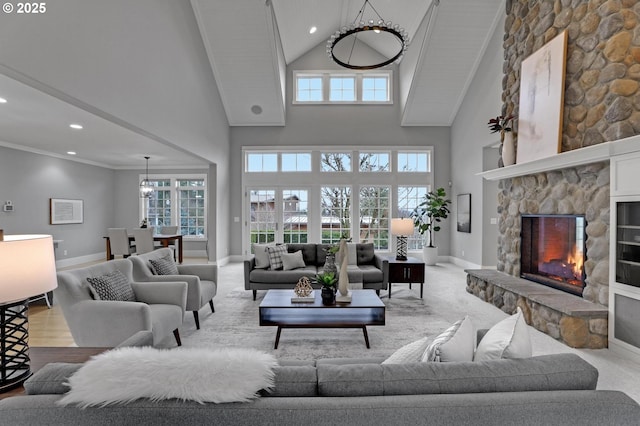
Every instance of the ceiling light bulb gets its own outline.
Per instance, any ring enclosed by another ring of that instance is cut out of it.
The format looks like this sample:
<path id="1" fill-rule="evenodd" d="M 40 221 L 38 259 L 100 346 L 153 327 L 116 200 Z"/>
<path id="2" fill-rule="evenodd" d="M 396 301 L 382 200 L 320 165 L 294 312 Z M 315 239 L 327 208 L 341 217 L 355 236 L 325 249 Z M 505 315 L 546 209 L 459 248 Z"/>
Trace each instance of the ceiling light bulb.
<path id="1" fill-rule="evenodd" d="M 7 103 L 7 100 L 5 98 L 1 98 L 0 96 L 0 103 Z"/>
<path id="2" fill-rule="evenodd" d="M 70 124 L 69 127 L 73 129 L 83 129 L 83 126 L 79 124 Z"/>
<path id="3" fill-rule="evenodd" d="M 313 34 L 317 31 L 317 27 L 315 26 L 311 26 L 309 30 L 310 35 L 311 34 Z"/>

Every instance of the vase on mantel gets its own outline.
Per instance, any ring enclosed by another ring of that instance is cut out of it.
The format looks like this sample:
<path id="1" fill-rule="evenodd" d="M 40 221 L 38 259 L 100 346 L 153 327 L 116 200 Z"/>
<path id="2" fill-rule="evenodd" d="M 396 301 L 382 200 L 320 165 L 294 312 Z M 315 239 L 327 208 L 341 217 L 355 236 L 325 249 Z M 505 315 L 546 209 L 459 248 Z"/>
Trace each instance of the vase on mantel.
<path id="1" fill-rule="evenodd" d="M 501 154 L 503 165 L 506 166 L 515 165 L 516 161 L 515 143 L 514 141 L 513 132 L 509 131 L 503 131 L 502 134 L 503 137 Z"/>

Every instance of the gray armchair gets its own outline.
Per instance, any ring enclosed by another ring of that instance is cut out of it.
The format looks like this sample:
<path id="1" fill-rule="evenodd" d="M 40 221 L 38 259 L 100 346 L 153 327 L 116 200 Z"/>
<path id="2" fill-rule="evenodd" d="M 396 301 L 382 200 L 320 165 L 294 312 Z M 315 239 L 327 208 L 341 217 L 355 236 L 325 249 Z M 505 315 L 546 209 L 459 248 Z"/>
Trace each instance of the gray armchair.
<path id="1" fill-rule="evenodd" d="M 181 343 L 178 328 L 182 325 L 186 306 L 187 284 L 183 281 L 153 283 L 149 282 L 141 283 L 132 281 L 132 263 L 124 259 L 117 259 L 89 267 L 57 272 L 58 286 L 55 290 L 55 295 L 60 304 L 66 321 L 76 344 L 82 347 L 115 347 L 139 331 L 147 330 L 152 332 L 154 346 L 172 332 L 179 347 Z M 118 269 L 130 281 L 136 301 L 121 301 L 93 300 L 86 278 L 106 275 Z"/>
<path id="2" fill-rule="evenodd" d="M 131 256 L 127 260 L 131 262 L 133 266 L 133 274 L 134 280 L 139 282 L 156 281 L 183 281 L 187 282 L 188 286 L 186 306 L 186 310 L 193 312 L 196 328 L 200 330 L 199 315 L 199 310 L 208 303 L 213 314 L 215 312 L 213 298 L 217 292 L 217 266 L 212 264 L 202 264 L 176 265 L 180 275 L 155 275 L 150 263 L 150 259 L 160 259 L 167 256 L 172 257 L 171 249 L 167 248 L 153 250 L 155 251 L 135 256 Z"/>

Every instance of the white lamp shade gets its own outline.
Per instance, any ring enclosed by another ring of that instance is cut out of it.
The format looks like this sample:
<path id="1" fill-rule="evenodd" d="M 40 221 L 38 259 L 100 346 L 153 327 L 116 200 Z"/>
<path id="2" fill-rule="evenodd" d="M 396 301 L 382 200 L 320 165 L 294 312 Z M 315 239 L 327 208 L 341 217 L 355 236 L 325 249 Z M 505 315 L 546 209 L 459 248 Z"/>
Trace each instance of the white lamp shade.
<path id="1" fill-rule="evenodd" d="M 52 290 L 57 287 L 57 283 L 53 239 L 51 235 L 5 235 L 4 240 L 0 242 L 0 303 L 6 303 L 24 300 L 34 296 L 43 294 Z"/>
<path id="2" fill-rule="evenodd" d="M 414 231 L 414 224 L 412 219 L 408 218 L 396 218 L 391 220 L 391 231 L 392 235 L 401 236 L 406 236 L 413 235 Z"/>

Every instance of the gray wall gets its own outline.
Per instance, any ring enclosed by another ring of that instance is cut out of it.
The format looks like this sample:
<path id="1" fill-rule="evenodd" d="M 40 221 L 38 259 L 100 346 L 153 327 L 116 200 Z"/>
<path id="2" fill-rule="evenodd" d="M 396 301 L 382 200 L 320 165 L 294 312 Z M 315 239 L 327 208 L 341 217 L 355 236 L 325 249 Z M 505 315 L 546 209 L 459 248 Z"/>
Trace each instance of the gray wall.
<path id="1" fill-rule="evenodd" d="M 451 193 L 454 201 L 452 212 L 456 212 L 455 195 L 463 193 L 472 193 L 472 214 L 471 233 L 459 233 L 454 227 L 451 231 L 451 256 L 479 265 L 483 265 L 483 240 L 486 235 L 495 235 L 495 230 L 486 229 L 497 225 L 490 225 L 483 208 L 484 199 L 482 178 L 475 175 L 483 171 L 483 148 L 499 142 L 499 134 L 491 134 L 488 129 L 487 121 L 501 114 L 502 106 L 503 49 L 504 17 L 498 23 L 477 71 L 451 128 L 451 177 L 453 184 Z M 497 245 L 497 238 L 492 242 L 494 249 Z M 497 209 L 497 191 L 494 203 Z"/>
<path id="2" fill-rule="evenodd" d="M 449 167 L 450 161 L 450 129 L 446 127 L 401 127 L 397 82 L 394 91 L 394 104 L 377 106 L 295 105 L 291 104 L 293 77 L 293 70 L 319 70 L 340 69 L 326 58 L 324 43 L 288 66 L 287 73 L 287 114 L 285 127 L 231 127 L 231 153 L 230 216 L 242 217 L 242 176 L 243 164 L 241 155 L 243 146 L 263 146 L 267 147 L 313 145 L 352 145 L 365 147 L 402 145 L 407 146 L 433 146 L 435 159 L 434 165 L 435 179 L 435 186 L 442 186 L 448 189 L 448 183 L 451 178 Z M 236 235 L 231 240 L 231 253 L 239 256 L 242 252 L 242 224 L 229 222 L 231 235 Z M 438 238 L 440 256 L 449 254 L 449 243 L 446 238 Z M 441 234 L 448 235 L 452 221 L 446 221 Z M 393 67 L 394 72 L 397 77 L 397 67 Z"/>
<path id="3" fill-rule="evenodd" d="M 116 172 L 109 169 L 42 155 L 0 147 L 0 204 L 4 205 L 6 200 L 12 200 L 16 211 L 9 213 L 0 210 L 0 228 L 4 229 L 5 234 L 41 233 L 53 235 L 54 239 L 64 240 L 57 249 L 56 256 L 59 260 L 104 252 L 105 246 L 103 236 L 107 227 L 112 226 L 116 209 L 114 184 Z M 59 198 L 80 199 L 84 201 L 84 224 L 49 225 L 49 198 Z M 67 255 L 62 254 L 67 250 Z"/>

